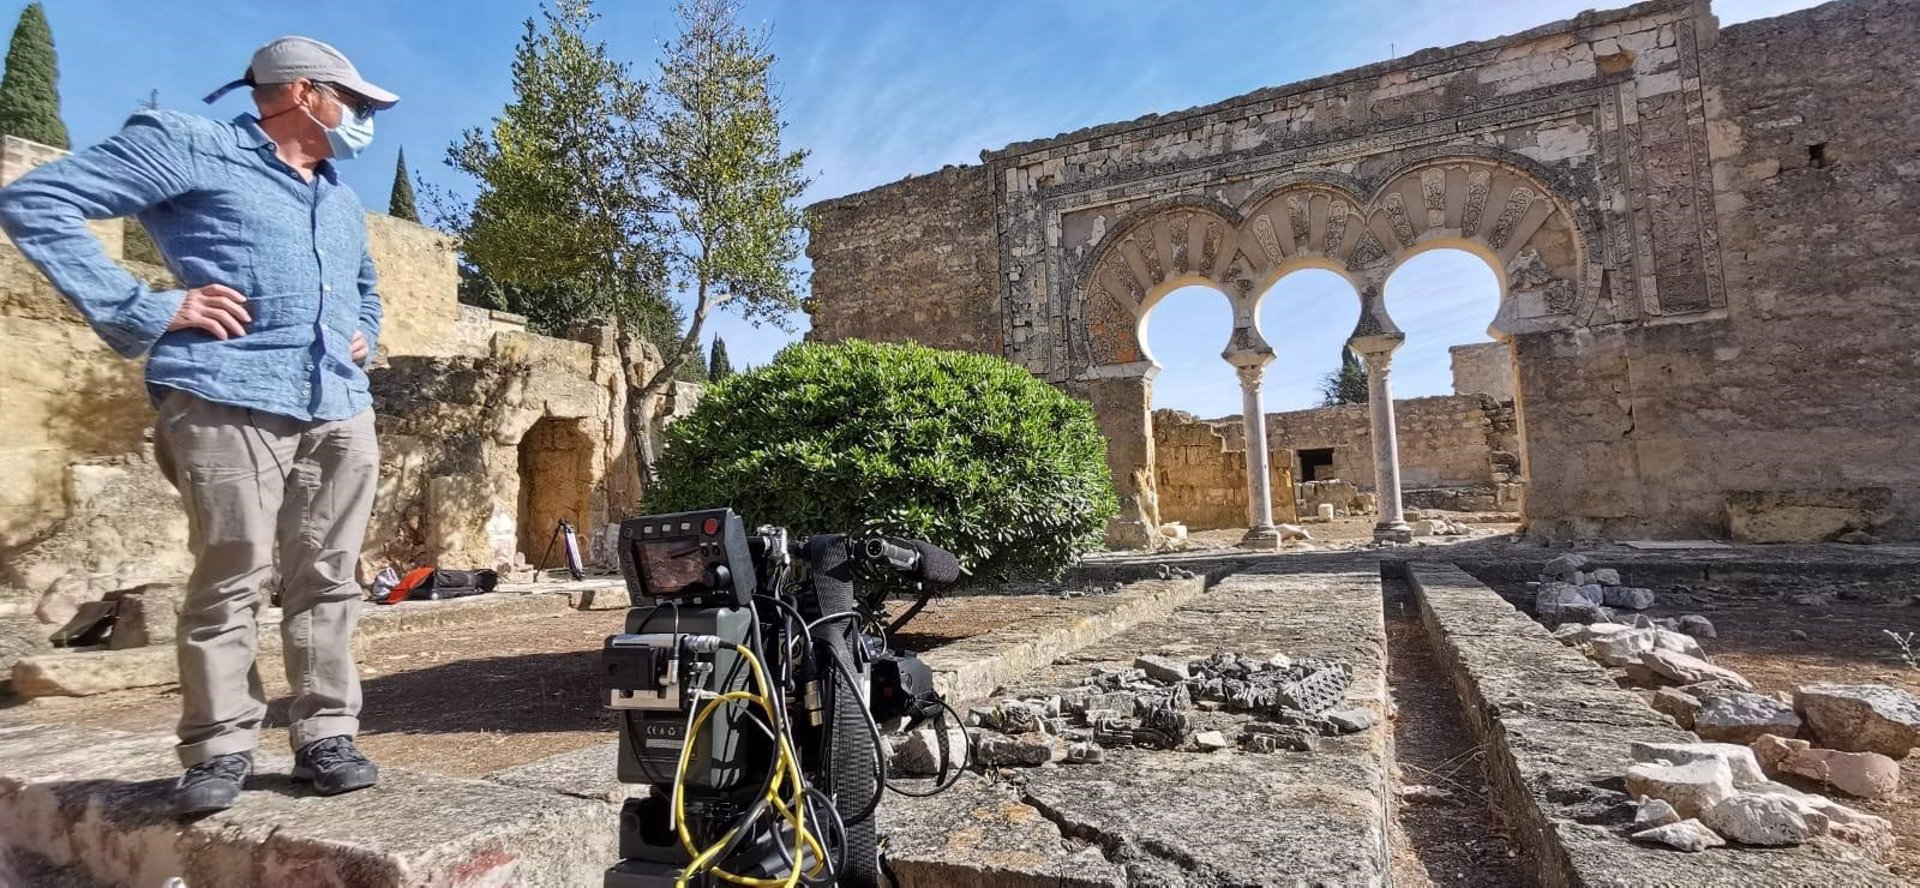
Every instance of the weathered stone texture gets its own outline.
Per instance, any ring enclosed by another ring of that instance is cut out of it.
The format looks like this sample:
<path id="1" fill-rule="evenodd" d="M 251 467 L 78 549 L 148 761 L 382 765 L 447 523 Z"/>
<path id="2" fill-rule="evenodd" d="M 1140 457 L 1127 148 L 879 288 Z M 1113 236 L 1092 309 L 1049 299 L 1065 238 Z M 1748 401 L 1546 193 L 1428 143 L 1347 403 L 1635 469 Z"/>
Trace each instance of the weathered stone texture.
<path id="1" fill-rule="evenodd" d="M 1512 406 L 1480 395 L 1457 395 L 1395 400 L 1395 410 L 1402 482 L 1406 488 L 1486 486 L 1511 481 L 1498 456 L 1517 450 Z M 1333 449 L 1333 464 L 1317 469 L 1315 480 L 1341 479 L 1371 491 L 1375 479 L 1371 433 L 1365 404 L 1268 414 L 1269 447 L 1276 461 L 1294 466 L 1300 477 L 1301 450 Z"/>
<path id="2" fill-rule="evenodd" d="M 1498 401 L 1511 401 L 1514 397 L 1514 378 L 1511 346 L 1505 343 L 1490 342 L 1454 346 L 1449 349 L 1454 393 L 1458 395 L 1482 394 Z"/>
<path id="3" fill-rule="evenodd" d="M 1714 794 L 1765 780 L 1746 747 L 1695 744 L 1696 738 L 1616 684 L 1604 668 L 1558 642 L 1542 627 L 1463 571 L 1450 565 L 1412 564 L 1407 569 L 1424 624 L 1443 668 L 1451 675 L 1476 738 L 1484 744 L 1494 811 L 1520 846 L 1538 885 L 1686 885 L 1690 886 L 1827 885 L 1894 886 L 1904 882 L 1850 846 L 1823 840 L 1793 848 L 1742 848 L 1738 854 L 1682 854 L 1623 841 L 1634 830 L 1627 791 L 1639 794 L 1653 778 L 1682 782 L 1674 767 L 1650 773 L 1630 764 L 1657 756 L 1677 766 L 1707 765 L 1706 784 Z"/>
<path id="4" fill-rule="evenodd" d="M 809 209 L 813 233 L 807 252 L 813 264 L 812 339 L 834 341 L 855 338 L 883 341 L 910 340 L 934 347 L 998 354 L 1002 347 L 994 184 L 988 168 L 960 165 L 884 187 L 818 204 Z"/>
<path id="5" fill-rule="evenodd" d="M 1193 531 L 1249 527 L 1249 495 L 1245 438 L 1240 420 L 1207 422 L 1180 411 L 1160 410 L 1154 414 L 1156 488 L 1162 521 L 1183 523 Z M 1268 460 L 1273 503 L 1272 521 L 1289 524 L 1297 520 L 1291 473 L 1286 459 Z"/>
<path id="6" fill-rule="evenodd" d="M 0 362 L 0 406 L 8 418 L 9 433 L 0 440 L 0 472 L 8 481 L 0 487 L 0 549 L 21 545 L 73 511 L 67 468 L 74 462 L 125 455 L 139 449 L 153 418 L 141 377 L 141 364 L 122 360 L 112 352 L 15 248 L 0 245 L 0 353 L 23 358 Z M 135 275 L 156 283 L 167 282 L 166 271 L 149 266 L 133 266 Z"/>
<path id="7" fill-rule="evenodd" d="M 1901 419 L 1920 416 L 1920 299 L 1915 299 L 1915 257 L 1920 255 L 1920 122 L 1912 74 L 1920 61 L 1920 6 L 1897 0 L 1847 0 L 1788 16 L 1743 24 L 1725 30 L 1717 54 L 1727 128 L 1715 132 L 1715 174 L 1729 283 L 1736 295 L 1730 341 L 1679 353 L 1694 364 L 1698 387 L 1722 394 L 1724 414 L 1692 417 L 1700 440 L 1689 455 L 1687 473 L 1709 470 L 1724 490 L 1846 489 L 1869 485 L 1892 487 L 1895 515 L 1876 533 L 1908 539 L 1920 537 L 1920 445 Z M 1695 458 L 1710 447 L 1717 455 L 1758 450 L 1771 457 L 1763 463 Z M 1691 412 L 1673 406 L 1676 422 Z"/>
<path id="8" fill-rule="evenodd" d="M 379 287 L 384 313 L 380 346 L 384 355 L 439 355 L 452 353 L 457 339 L 446 334 L 460 319 L 461 306 L 449 296 L 457 291 L 459 281 L 454 252 L 446 234 L 383 214 L 367 213 L 368 245 L 379 274 Z"/>
<path id="9" fill-rule="evenodd" d="M 1684 326 L 1610 327 L 1522 337 L 1517 348 L 1533 479 L 1528 502 L 1537 529 L 1567 535 L 1727 535 L 1735 500 L 1773 495 L 1794 509 L 1818 499 L 1845 504 L 1867 485 L 1892 489 L 1892 511 L 1866 530 L 1904 540 L 1920 536 L 1920 447 L 1894 418 L 1920 415 L 1920 352 L 1912 348 L 1920 310 L 1912 295 L 1912 257 L 1920 252 L 1920 169 L 1911 148 L 1920 138 L 1910 74 L 1920 55 L 1920 6 L 1879 0 L 1847 1 L 1727 28 L 1710 56 L 1718 85 L 1708 91 L 1716 208 L 1731 300 L 1725 317 Z M 1831 536 L 1822 529 L 1800 540 Z"/>

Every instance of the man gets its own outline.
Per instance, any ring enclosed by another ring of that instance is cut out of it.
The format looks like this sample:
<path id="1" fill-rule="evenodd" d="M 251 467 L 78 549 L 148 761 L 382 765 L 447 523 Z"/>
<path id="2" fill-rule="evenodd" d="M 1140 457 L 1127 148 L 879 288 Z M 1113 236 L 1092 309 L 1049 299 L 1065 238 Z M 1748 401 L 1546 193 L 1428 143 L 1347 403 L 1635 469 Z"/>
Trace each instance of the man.
<path id="1" fill-rule="evenodd" d="M 0 225 L 112 348 L 127 358 L 147 357 L 146 380 L 157 411 L 156 460 L 183 497 L 195 563 L 179 619 L 178 654 L 182 702 L 178 752 L 187 770 L 172 791 L 175 811 L 192 816 L 230 807 L 251 769 L 267 704 L 254 665 L 260 587 L 279 562 L 285 671 L 293 691 L 289 726 L 296 759 L 293 775 L 326 795 L 372 786 L 378 769 L 354 747 L 361 697 L 351 644 L 362 593 L 354 577 L 377 482 L 378 458 L 365 364 L 377 345 L 382 317 L 361 202 L 338 178 L 335 162 L 354 157 L 371 141 L 374 111 L 392 107 L 399 97 L 364 80 L 344 54 L 317 40 L 287 36 L 257 50 L 244 77 L 208 97 L 209 104 L 238 86 L 250 86 L 259 112 L 220 122 L 167 111 L 140 112 L 108 141 L 32 171 L 0 193 Z M 109 258 L 83 221 L 129 215 L 145 224 L 184 290 L 151 291 Z"/>

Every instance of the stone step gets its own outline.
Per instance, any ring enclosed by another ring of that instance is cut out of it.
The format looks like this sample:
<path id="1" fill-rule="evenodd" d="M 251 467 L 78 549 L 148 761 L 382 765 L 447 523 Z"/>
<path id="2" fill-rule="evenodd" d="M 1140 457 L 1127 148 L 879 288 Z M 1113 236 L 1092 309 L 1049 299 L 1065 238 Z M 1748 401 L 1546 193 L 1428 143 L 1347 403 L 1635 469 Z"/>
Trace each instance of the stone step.
<path id="1" fill-rule="evenodd" d="M 1144 622 L 1162 617 L 1206 591 L 1206 578 L 1197 576 L 1191 579 L 1149 580 L 1130 583 L 1117 593 L 1076 599 L 1079 605 L 1071 615 L 1041 614 L 1017 620 L 999 628 L 934 649 L 921 657 L 934 672 L 934 687 L 956 707 L 992 694 L 994 689 L 1066 655 Z M 990 598 L 974 598 L 970 606 L 991 607 Z"/>
<path id="2" fill-rule="evenodd" d="M 180 770 L 172 752 L 172 737 L 0 721 L 0 846 L 37 867 L 110 886 L 158 888 L 175 876 L 196 887 L 245 888 L 300 884 L 390 888 L 421 886 L 571 886 L 599 884 L 603 870 L 618 857 L 615 810 L 602 803 L 498 783 L 389 770 L 378 787 L 334 797 L 320 797 L 286 777 L 290 762 L 283 756 L 263 756 L 238 806 L 196 821 L 181 821 L 166 812 L 167 791 Z"/>

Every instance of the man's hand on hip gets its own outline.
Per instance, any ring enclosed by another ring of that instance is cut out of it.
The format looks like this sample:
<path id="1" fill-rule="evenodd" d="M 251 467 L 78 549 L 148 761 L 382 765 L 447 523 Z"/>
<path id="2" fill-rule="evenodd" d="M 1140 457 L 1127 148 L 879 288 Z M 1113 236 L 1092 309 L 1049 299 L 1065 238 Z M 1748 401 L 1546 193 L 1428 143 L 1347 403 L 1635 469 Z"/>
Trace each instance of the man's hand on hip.
<path id="1" fill-rule="evenodd" d="M 351 360 L 356 364 L 364 364 L 368 357 L 369 351 L 367 342 L 362 331 L 356 330 L 351 341 L 350 348 Z"/>
<path id="2" fill-rule="evenodd" d="M 246 332 L 245 325 L 251 322 L 251 317 L 245 306 L 247 299 L 244 295 L 228 287 L 217 284 L 210 284 L 188 290 L 180 308 L 167 328 L 171 331 L 199 329 L 221 340 L 241 336 Z"/>

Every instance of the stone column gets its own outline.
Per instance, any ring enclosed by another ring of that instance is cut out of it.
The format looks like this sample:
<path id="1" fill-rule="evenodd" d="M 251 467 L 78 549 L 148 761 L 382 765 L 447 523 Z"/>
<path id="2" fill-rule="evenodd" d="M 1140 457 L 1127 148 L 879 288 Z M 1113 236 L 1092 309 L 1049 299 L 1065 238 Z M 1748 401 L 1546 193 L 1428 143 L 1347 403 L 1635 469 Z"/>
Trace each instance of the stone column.
<path id="1" fill-rule="evenodd" d="M 1119 504 L 1119 513 L 1107 523 L 1107 543 L 1111 549 L 1143 550 L 1155 547 L 1160 523 L 1154 477 L 1154 454 L 1151 411 L 1151 383 L 1159 368 L 1144 362 L 1129 365 L 1117 365 L 1093 368 L 1076 381 L 1072 392 L 1087 399 L 1094 407 L 1095 419 L 1107 441 L 1107 458 Z"/>
<path id="2" fill-rule="evenodd" d="M 1262 389 L 1264 371 L 1273 356 L 1267 353 L 1256 363 L 1236 365 L 1243 393 L 1243 416 L 1249 495 L 1249 529 L 1240 544 L 1244 549 L 1277 549 L 1280 544 L 1280 536 L 1272 521 L 1272 494 Z"/>
<path id="3" fill-rule="evenodd" d="M 1394 411 L 1389 380 L 1391 356 L 1405 338 L 1399 335 L 1374 335 L 1355 338 L 1351 344 L 1361 356 L 1367 370 L 1370 423 L 1379 511 L 1373 535 L 1376 541 L 1411 542 L 1411 527 L 1404 521 Z"/>

